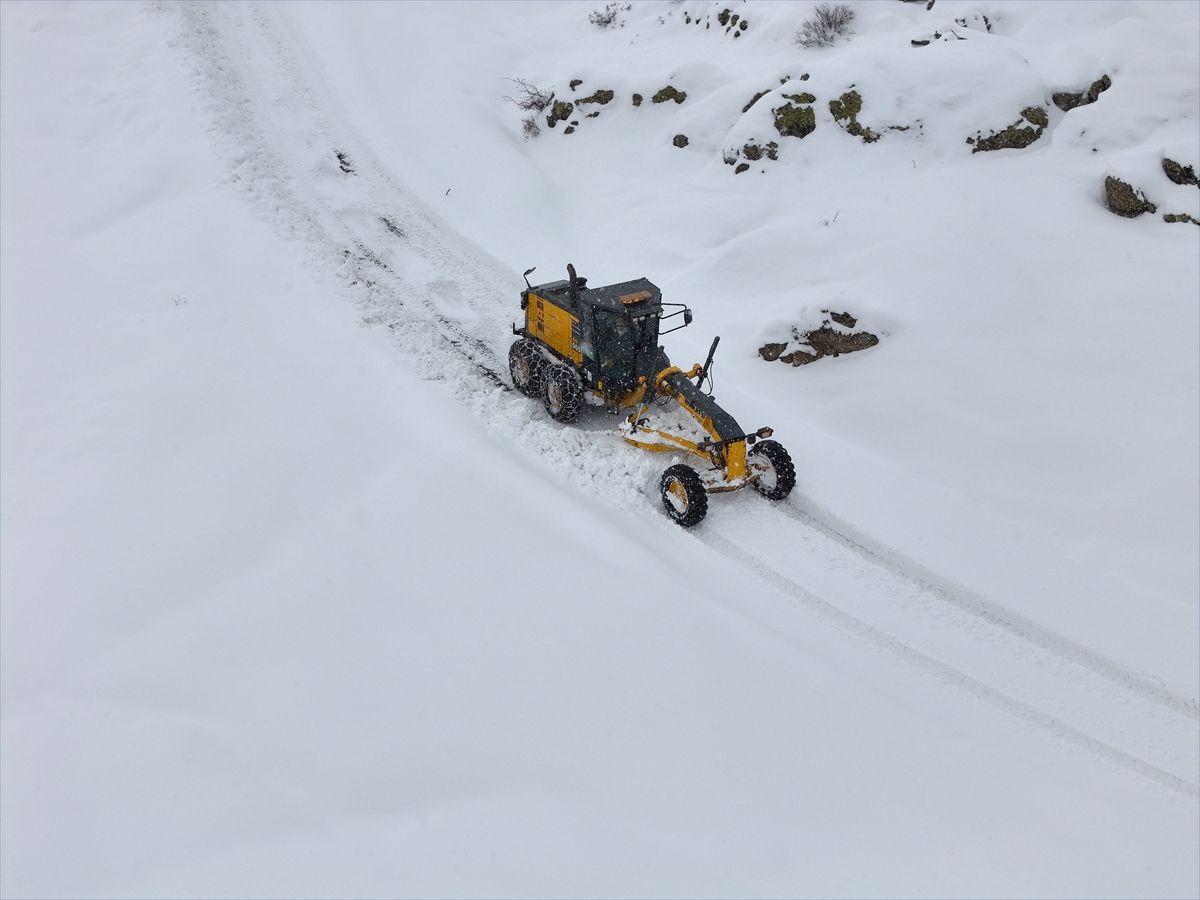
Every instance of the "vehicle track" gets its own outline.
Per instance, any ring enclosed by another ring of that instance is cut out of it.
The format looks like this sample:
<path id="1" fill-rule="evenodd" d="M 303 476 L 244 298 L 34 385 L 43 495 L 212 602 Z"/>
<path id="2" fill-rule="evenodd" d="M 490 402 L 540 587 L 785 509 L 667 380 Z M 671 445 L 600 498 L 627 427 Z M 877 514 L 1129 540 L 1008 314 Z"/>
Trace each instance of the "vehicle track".
<path id="1" fill-rule="evenodd" d="M 863 555 L 800 519 L 789 501 L 767 510 L 749 496 L 720 520 L 695 532 L 698 539 L 805 608 L 926 673 L 1059 738 L 1190 797 L 1200 797 L 1194 774 L 1199 766 L 1194 718 L 1131 688 L 1128 682 L 1071 658 L 1056 645 L 1030 641 L 1001 622 L 950 604 L 936 591 L 879 563 L 862 566 Z"/>
<path id="2" fill-rule="evenodd" d="M 365 322 L 388 327 L 405 358 L 426 378 L 446 383 L 453 395 L 497 433 L 536 453 L 546 466 L 595 497 L 639 515 L 658 518 L 657 475 L 669 461 L 630 449 L 614 433 L 594 431 L 598 412 L 581 428 L 566 428 L 545 418 L 538 405 L 507 390 L 504 372 L 513 298 L 521 285 L 518 275 L 442 223 L 433 211 L 403 188 L 358 136 L 317 74 L 320 68 L 288 21 L 286 8 L 277 5 L 196 3 L 156 6 L 178 24 L 177 41 L 206 105 L 214 144 L 229 166 L 229 181 L 284 238 L 300 243 L 319 278 L 335 272 L 340 290 L 360 306 Z M 1025 723 L 1192 799 L 1197 799 L 1197 703 L 903 557 L 804 497 L 771 506 L 752 496 L 734 496 L 695 533 L 696 539 L 776 590 L 842 629 Z"/>

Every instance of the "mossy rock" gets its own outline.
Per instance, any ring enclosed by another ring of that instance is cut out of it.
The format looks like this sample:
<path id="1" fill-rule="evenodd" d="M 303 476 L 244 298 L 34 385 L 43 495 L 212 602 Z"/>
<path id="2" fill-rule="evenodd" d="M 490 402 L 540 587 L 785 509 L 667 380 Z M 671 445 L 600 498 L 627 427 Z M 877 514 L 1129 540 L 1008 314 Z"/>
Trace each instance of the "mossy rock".
<path id="1" fill-rule="evenodd" d="M 632 95 L 632 105 L 635 107 L 639 107 L 643 101 L 642 95 L 636 93 Z"/>
<path id="2" fill-rule="evenodd" d="M 975 138 L 968 138 L 966 143 L 973 144 L 972 153 L 993 151 L 1003 149 L 1022 149 L 1030 145 L 1040 138 L 1049 123 L 1048 117 L 1045 110 L 1039 107 L 1031 107 L 1021 111 L 1022 118 L 1001 131 L 995 132 L 987 137 L 983 137 L 977 134 Z M 1029 125 L 1037 125 L 1036 129 Z"/>
<path id="3" fill-rule="evenodd" d="M 795 107 L 790 102 L 773 110 L 775 128 L 783 136 L 794 136 L 798 138 L 803 138 L 815 130 L 815 113 L 812 106 L 805 106 Z"/>
<path id="4" fill-rule="evenodd" d="M 1190 165 L 1186 166 L 1168 158 L 1163 158 L 1162 167 L 1169 180 L 1178 185 L 1199 185 L 1195 169 Z"/>
<path id="5" fill-rule="evenodd" d="M 1108 176 L 1105 181 L 1106 204 L 1108 209 L 1115 214 L 1129 218 L 1135 218 L 1146 212 L 1152 213 L 1156 211 L 1157 207 L 1146 199 L 1144 195 L 1125 182 L 1112 176 Z"/>
<path id="6" fill-rule="evenodd" d="M 744 158 L 753 161 L 761 160 L 764 156 L 771 160 L 777 160 L 778 143 L 772 141 L 762 146 L 756 144 L 748 143 L 744 146 L 741 152 Z"/>
<path id="7" fill-rule="evenodd" d="M 599 116 L 600 115 L 600 111 L 595 111 L 586 115 L 587 118 L 595 118 Z"/>
<path id="8" fill-rule="evenodd" d="M 574 105 L 568 102 L 556 100 L 553 104 L 550 113 L 547 117 L 546 121 L 549 128 L 554 128 L 559 121 L 567 121 L 574 111 Z"/>
<path id="9" fill-rule="evenodd" d="M 658 104 L 674 100 L 677 104 L 681 104 L 686 100 L 687 94 L 676 89 L 672 86 L 668 85 L 659 91 L 651 98 L 651 103 Z"/>
<path id="10" fill-rule="evenodd" d="M 745 163 L 741 163 L 736 166 L 735 170 L 735 174 L 740 174 L 746 171 L 750 168 L 749 164 Z"/>
<path id="11" fill-rule="evenodd" d="M 676 148 L 684 148 L 688 146 L 689 140 L 685 134 L 678 134 L 674 136 L 672 143 Z"/>
<path id="12" fill-rule="evenodd" d="M 573 91 L 580 85 L 584 82 L 580 79 L 572 79 L 569 84 L 569 88 Z"/>
<path id="13" fill-rule="evenodd" d="M 836 121 L 845 121 L 854 122 L 861 111 L 862 103 L 862 97 L 855 91 L 849 91 L 836 100 L 831 100 L 829 106 L 831 113 Z"/>
<path id="14" fill-rule="evenodd" d="M 571 125 L 564 129 L 564 134 L 570 134 L 575 133 L 576 129 L 574 125 Z"/>
<path id="15" fill-rule="evenodd" d="M 717 16 L 719 24 L 723 27 L 728 25 L 731 12 L 732 11 L 727 8 L 720 11 Z"/>
<path id="16" fill-rule="evenodd" d="M 842 94 L 840 98 L 829 102 L 829 108 L 833 117 L 845 131 L 852 135 L 860 137 L 864 143 L 872 143 L 879 140 L 880 135 L 858 122 L 858 115 L 861 111 L 862 105 L 862 99 L 858 92 L 852 90 Z"/>
<path id="17" fill-rule="evenodd" d="M 1200 221 L 1199 221 L 1185 213 L 1179 214 L 1164 214 L 1163 218 L 1166 223 L 1190 223 L 1200 225 Z"/>
<path id="18" fill-rule="evenodd" d="M 579 105 L 596 103 L 594 104 L 605 105 L 612 101 L 615 95 L 613 91 L 609 90 L 597 90 L 594 94 L 588 97 L 579 99 L 577 102 Z"/>
<path id="19" fill-rule="evenodd" d="M 816 102 L 815 96 L 806 92 L 798 94 L 782 94 L 785 98 L 793 101 L 798 104 L 812 104 Z"/>
<path id="20" fill-rule="evenodd" d="M 742 109 L 743 114 L 747 112 L 763 97 L 770 93 L 770 89 L 762 91 L 755 94 L 752 98 Z"/>

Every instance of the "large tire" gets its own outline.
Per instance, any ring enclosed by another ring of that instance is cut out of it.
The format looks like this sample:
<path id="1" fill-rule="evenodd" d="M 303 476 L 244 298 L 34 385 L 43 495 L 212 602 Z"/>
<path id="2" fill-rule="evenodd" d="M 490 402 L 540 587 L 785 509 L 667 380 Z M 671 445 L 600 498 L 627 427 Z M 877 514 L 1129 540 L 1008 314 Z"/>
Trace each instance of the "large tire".
<path id="1" fill-rule="evenodd" d="M 541 374 L 541 393 L 548 414 L 557 421 L 565 423 L 573 422 L 578 416 L 583 400 L 582 388 L 578 377 L 572 369 L 561 363 L 546 365 Z"/>
<path id="2" fill-rule="evenodd" d="M 795 487 L 796 483 L 795 469 L 787 450 L 778 442 L 771 440 L 761 440 L 753 447 L 748 455 L 749 461 L 753 463 L 767 466 L 767 471 L 753 484 L 759 493 L 770 500 L 776 501 L 785 499 Z"/>
<path id="3" fill-rule="evenodd" d="M 664 471 L 660 481 L 660 490 L 664 507 L 671 518 L 678 524 L 684 527 L 696 526 L 705 516 L 707 511 L 707 494 L 698 474 L 691 467 L 678 463 Z"/>
<path id="4" fill-rule="evenodd" d="M 546 364 L 533 341 L 524 338 L 514 342 L 509 351 L 509 367 L 514 387 L 526 396 L 536 396 L 539 391 L 541 370 Z"/>

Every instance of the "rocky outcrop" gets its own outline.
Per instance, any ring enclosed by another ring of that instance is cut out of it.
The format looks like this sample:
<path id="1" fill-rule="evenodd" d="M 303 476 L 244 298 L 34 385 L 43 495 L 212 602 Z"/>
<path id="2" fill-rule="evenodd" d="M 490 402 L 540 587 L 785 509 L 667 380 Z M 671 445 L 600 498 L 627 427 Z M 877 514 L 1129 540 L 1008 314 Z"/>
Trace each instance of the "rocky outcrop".
<path id="1" fill-rule="evenodd" d="M 804 332 L 792 327 L 793 342 L 769 342 L 759 348 L 759 355 L 766 361 L 779 361 L 795 366 L 805 365 L 827 356 L 837 357 L 843 354 L 866 349 L 879 343 L 879 337 L 867 331 L 852 331 L 857 325 L 857 319 L 847 313 L 823 310 L 829 317 L 817 328 Z M 798 345 L 790 352 L 785 352 L 791 343 Z"/>
<path id="2" fill-rule="evenodd" d="M 973 145 L 972 153 L 1005 149 L 1021 149 L 1030 145 L 1040 138 L 1049 123 L 1046 111 L 1039 107 L 1030 107 L 1022 111 L 1021 118 L 1003 130 L 984 137 L 977 133 L 975 138 L 967 138 L 967 143 Z"/>
<path id="3" fill-rule="evenodd" d="M 829 109 L 834 119 L 847 133 L 860 137 L 864 143 L 872 143 L 879 140 L 880 135 L 858 122 L 858 115 L 861 111 L 862 105 L 862 99 L 858 92 L 851 90 L 841 95 L 839 99 L 829 101 Z"/>
<path id="4" fill-rule="evenodd" d="M 1185 166 L 1168 158 L 1164 158 L 1162 164 L 1163 170 L 1169 180 L 1178 185 L 1199 185 L 1196 173 L 1192 166 Z"/>
<path id="5" fill-rule="evenodd" d="M 1135 218 L 1147 212 L 1152 213 L 1156 211 L 1157 207 L 1146 199 L 1143 193 L 1134 189 L 1130 184 L 1112 176 L 1108 176 L 1105 181 L 1106 207 L 1115 214 L 1129 218 Z"/>

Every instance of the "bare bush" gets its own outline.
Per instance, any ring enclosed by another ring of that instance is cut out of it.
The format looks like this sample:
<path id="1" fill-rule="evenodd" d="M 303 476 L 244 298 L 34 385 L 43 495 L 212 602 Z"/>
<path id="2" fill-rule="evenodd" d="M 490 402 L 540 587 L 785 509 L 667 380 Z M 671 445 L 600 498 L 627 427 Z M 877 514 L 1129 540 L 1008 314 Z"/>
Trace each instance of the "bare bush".
<path id="1" fill-rule="evenodd" d="M 519 95 L 515 98 L 511 96 L 505 96 L 501 99 L 515 104 L 522 110 L 537 113 L 546 108 L 554 98 L 554 92 L 543 90 L 521 78 L 506 78 L 519 86 Z"/>
<path id="2" fill-rule="evenodd" d="M 812 17 L 804 22 L 800 31 L 795 34 L 795 44 L 807 48 L 815 48 L 831 46 L 839 36 L 845 36 L 855 15 L 852 9 L 846 4 L 819 3 L 815 8 Z"/>
<path id="3" fill-rule="evenodd" d="M 632 8 L 629 2 L 611 2 L 602 10 L 596 10 L 589 14 L 589 22 L 601 28 L 607 28 L 613 25 L 621 12 L 629 11 Z"/>
<path id="4" fill-rule="evenodd" d="M 538 114 L 532 113 L 522 120 L 522 132 L 525 139 L 528 140 L 537 137 L 540 133 L 540 128 L 536 120 Z"/>

